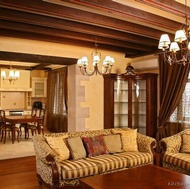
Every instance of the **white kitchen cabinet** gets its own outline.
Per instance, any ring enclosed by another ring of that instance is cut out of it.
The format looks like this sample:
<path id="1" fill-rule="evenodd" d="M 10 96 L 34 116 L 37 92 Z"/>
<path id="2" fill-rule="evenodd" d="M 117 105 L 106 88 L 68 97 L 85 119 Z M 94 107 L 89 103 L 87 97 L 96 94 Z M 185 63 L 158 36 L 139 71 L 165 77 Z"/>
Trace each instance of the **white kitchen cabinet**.
<path id="1" fill-rule="evenodd" d="M 36 77 L 32 77 L 32 97 L 46 97 L 47 95 L 47 78 Z"/>

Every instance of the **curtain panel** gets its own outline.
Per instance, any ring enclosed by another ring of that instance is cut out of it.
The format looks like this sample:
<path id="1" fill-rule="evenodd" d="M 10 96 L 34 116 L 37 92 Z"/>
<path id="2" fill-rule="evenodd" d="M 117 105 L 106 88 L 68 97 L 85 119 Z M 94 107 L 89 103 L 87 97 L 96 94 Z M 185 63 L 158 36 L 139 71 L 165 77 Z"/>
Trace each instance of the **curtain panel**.
<path id="1" fill-rule="evenodd" d="M 159 141 L 161 138 L 166 137 L 165 125 L 181 100 L 183 92 L 185 88 L 190 68 L 190 64 L 185 65 L 185 66 L 181 64 L 177 64 L 171 65 L 165 62 L 164 59 L 163 55 L 159 54 L 159 72 L 160 78 L 159 82 L 160 84 L 160 107 L 158 121 L 157 141 Z"/>
<path id="2" fill-rule="evenodd" d="M 60 69 L 59 69 L 48 72 L 48 77 L 47 84 L 48 82 L 47 89 L 47 129 L 52 132 L 67 132 L 68 122 L 68 116 L 67 111 L 68 113 L 67 106 L 67 68 L 65 67 Z"/>

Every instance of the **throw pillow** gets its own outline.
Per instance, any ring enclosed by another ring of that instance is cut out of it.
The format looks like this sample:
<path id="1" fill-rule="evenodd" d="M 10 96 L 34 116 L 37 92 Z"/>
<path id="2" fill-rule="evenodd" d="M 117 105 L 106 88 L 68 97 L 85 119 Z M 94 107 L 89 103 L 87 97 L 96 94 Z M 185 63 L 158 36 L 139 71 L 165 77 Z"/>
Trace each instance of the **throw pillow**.
<path id="1" fill-rule="evenodd" d="M 83 141 L 88 154 L 88 157 L 90 157 L 106 154 L 108 153 L 105 145 L 103 135 L 97 135 L 99 136 L 89 137 L 83 137 L 82 139 Z"/>
<path id="2" fill-rule="evenodd" d="M 67 141 L 71 154 L 72 159 L 74 160 L 81 159 L 86 157 L 86 152 L 81 138 L 79 136 L 77 137 L 68 138 Z"/>
<path id="3" fill-rule="evenodd" d="M 121 131 L 115 130 L 111 131 L 114 133 L 121 133 L 122 137 L 122 139 L 123 151 L 127 151 L 127 152 L 131 151 L 134 152 L 138 151 L 137 140 L 137 129 L 131 129 L 127 130 L 123 130 L 125 131 L 119 130 Z"/>
<path id="4" fill-rule="evenodd" d="M 69 159 L 70 153 L 70 152 L 66 145 L 64 141 L 68 136 L 66 135 L 62 136 L 58 136 L 54 135 L 56 136 L 45 136 L 45 138 L 50 147 L 51 147 L 58 156 L 58 159 L 63 160 Z"/>
<path id="5" fill-rule="evenodd" d="M 108 135 L 104 135 L 104 141 L 107 149 L 109 153 L 115 153 L 122 152 L 122 147 L 121 134 L 110 134 Z"/>
<path id="6" fill-rule="evenodd" d="M 188 134 L 184 134 L 180 137 L 182 137 L 182 141 L 181 152 L 184 153 L 190 153 L 190 135 Z"/>

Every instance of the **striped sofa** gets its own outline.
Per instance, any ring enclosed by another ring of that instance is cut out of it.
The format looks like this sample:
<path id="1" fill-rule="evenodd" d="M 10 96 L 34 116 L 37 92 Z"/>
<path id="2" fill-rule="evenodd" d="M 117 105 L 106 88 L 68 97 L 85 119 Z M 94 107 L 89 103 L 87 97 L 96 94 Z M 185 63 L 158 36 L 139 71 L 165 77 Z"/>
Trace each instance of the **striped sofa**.
<path id="1" fill-rule="evenodd" d="M 161 166 L 163 166 L 165 168 L 185 174 L 190 175 L 190 129 L 186 129 L 172 136 L 167 137 L 162 139 L 160 142 L 160 146 L 162 150 L 161 157 Z"/>
<path id="2" fill-rule="evenodd" d="M 137 151 L 126 151 L 122 150 L 117 153 L 112 153 L 106 152 L 106 153 L 89 157 L 87 152 L 86 157 L 81 158 L 73 160 L 72 158 L 64 159 L 63 154 L 67 151 L 65 150 L 62 154 L 58 155 L 52 147 L 48 144 L 47 137 L 49 141 L 49 139 L 59 137 L 57 138 L 63 137 L 66 145 L 68 145 L 68 140 L 72 141 L 73 137 L 93 137 L 101 135 L 106 136 L 111 135 L 114 133 L 121 133 L 124 131 L 132 131 L 132 129 L 126 128 L 116 128 L 112 129 L 106 129 L 90 131 L 67 132 L 63 133 L 53 133 L 42 136 L 43 135 L 34 135 L 33 140 L 34 148 L 36 156 L 36 165 L 37 175 L 39 183 L 56 189 L 59 188 L 64 188 L 79 187 L 80 182 L 78 181 L 82 178 L 101 174 L 105 174 L 126 169 L 144 165 L 147 164 L 154 164 L 154 149 L 156 146 L 156 140 L 150 137 L 137 133 L 136 141 L 137 145 Z M 78 150 L 76 149 L 79 148 L 79 143 L 76 143 L 74 150 Z M 116 140 L 110 142 L 110 144 L 116 145 Z M 59 145 L 58 141 L 56 145 Z"/>

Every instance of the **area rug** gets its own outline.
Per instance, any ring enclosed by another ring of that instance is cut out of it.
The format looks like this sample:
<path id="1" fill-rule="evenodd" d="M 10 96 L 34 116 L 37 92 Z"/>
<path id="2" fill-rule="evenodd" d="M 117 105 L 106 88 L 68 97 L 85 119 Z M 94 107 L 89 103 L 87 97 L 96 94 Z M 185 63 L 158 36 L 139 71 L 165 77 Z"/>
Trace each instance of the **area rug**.
<path id="1" fill-rule="evenodd" d="M 20 141 L 21 142 L 15 141 L 13 145 L 11 139 L 7 138 L 6 143 L 0 142 L 0 160 L 7 159 L 17 158 L 22 157 L 33 156 L 35 155 L 33 145 L 32 139 L 31 138 L 29 139 L 21 138 Z"/>

